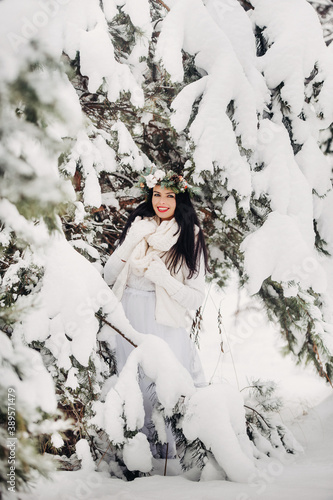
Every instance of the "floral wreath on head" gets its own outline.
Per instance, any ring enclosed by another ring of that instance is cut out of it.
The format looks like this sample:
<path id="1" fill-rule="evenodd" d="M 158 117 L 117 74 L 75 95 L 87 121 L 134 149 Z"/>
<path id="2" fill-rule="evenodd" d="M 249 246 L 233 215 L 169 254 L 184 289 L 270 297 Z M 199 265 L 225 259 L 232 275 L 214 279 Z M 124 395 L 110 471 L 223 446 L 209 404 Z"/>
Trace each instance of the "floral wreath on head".
<path id="1" fill-rule="evenodd" d="M 163 188 L 168 188 L 177 194 L 186 192 L 187 191 L 192 191 L 193 189 L 184 178 L 183 176 L 178 174 L 172 170 L 164 171 L 160 169 L 153 165 L 152 167 L 148 167 L 139 178 L 138 185 L 146 195 L 150 190 L 157 185 L 159 185 Z"/>

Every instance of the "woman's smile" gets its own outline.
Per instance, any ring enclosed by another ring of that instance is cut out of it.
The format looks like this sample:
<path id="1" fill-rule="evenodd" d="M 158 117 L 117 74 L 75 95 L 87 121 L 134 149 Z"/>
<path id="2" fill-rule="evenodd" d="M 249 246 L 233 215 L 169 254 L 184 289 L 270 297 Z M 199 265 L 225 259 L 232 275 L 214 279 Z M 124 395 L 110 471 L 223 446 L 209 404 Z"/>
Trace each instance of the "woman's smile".
<path id="1" fill-rule="evenodd" d="M 175 213 L 176 205 L 176 195 L 173 191 L 168 188 L 163 188 L 159 185 L 156 185 L 153 189 L 152 201 L 152 205 L 155 213 L 161 220 L 169 220 L 173 218 Z"/>

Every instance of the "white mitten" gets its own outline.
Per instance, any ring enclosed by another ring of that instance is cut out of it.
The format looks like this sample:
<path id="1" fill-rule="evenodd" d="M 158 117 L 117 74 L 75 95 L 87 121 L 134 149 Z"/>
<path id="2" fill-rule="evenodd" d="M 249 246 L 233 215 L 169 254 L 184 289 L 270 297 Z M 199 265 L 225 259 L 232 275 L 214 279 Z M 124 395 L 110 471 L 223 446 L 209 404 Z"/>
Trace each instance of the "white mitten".
<path id="1" fill-rule="evenodd" d="M 133 222 L 129 229 L 123 242 L 117 249 L 117 254 L 123 261 L 127 261 L 133 250 L 144 237 L 148 235 L 153 233 L 156 229 L 156 222 L 152 220 L 146 219 L 142 219 L 138 216 Z"/>
<path id="2" fill-rule="evenodd" d="M 157 285 L 163 287 L 167 292 L 171 296 L 178 292 L 184 285 L 176 279 L 172 277 L 169 271 L 161 259 L 153 260 L 145 273 L 145 277 L 150 280 Z"/>

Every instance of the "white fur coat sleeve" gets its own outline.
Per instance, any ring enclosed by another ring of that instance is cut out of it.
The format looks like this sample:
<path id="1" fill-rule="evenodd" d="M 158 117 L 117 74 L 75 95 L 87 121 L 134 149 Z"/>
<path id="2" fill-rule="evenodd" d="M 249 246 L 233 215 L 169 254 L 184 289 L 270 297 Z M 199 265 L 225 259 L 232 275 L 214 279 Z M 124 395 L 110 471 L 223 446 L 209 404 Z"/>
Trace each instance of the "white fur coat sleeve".
<path id="1" fill-rule="evenodd" d="M 112 286 L 115 282 L 120 273 L 125 266 L 126 262 L 123 258 L 122 251 L 121 252 L 121 246 L 116 248 L 107 261 L 104 268 L 104 279 L 109 286 Z"/>
<path id="2" fill-rule="evenodd" d="M 176 282 L 181 285 L 178 289 L 171 297 L 184 307 L 189 310 L 193 310 L 199 308 L 202 304 L 204 300 L 205 296 L 205 270 L 204 259 L 202 258 L 200 262 L 200 268 L 199 273 L 191 278 L 186 277 L 183 284 Z"/>
<path id="3" fill-rule="evenodd" d="M 173 276 L 166 267 L 165 264 L 161 259 L 155 260 L 150 264 L 145 276 L 158 286 L 164 289 L 170 297 L 184 308 L 188 310 L 196 309 L 202 305 L 205 295 L 205 268 L 203 256 L 200 260 L 200 268 L 198 273 L 191 278 L 187 277 L 189 273 L 187 266 L 183 265 L 181 269 Z"/>

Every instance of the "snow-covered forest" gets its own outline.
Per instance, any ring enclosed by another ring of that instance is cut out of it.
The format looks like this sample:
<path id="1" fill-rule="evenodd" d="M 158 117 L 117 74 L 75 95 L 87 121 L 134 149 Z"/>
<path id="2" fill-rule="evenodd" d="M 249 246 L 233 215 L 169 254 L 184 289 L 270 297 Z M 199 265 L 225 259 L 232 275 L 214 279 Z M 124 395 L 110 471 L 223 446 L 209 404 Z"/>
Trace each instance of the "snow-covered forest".
<path id="1" fill-rule="evenodd" d="M 333 9 L 330 0 L 2 0 L 0 4 L 0 175 L 1 321 L 0 338 L 0 497 L 26 488 L 28 483 L 58 467 L 62 470 L 98 471 L 101 478 L 112 477 L 124 481 L 150 475 L 155 466 L 142 428 L 144 415 L 137 375 L 139 367 L 154 381 L 158 399 L 154 415 L 157 442 L 164 443 L 164 421 L 170 422 L 177 437 L 181 465 L 192 480 L 246 483 L 258 481 L 258 470 L 273 459 L 285 463 L 302 449 L 292 432 L 276 418 L 282 404 L 273 382 L 253 380 L 248 391 L 220 381 L 198 389 L 161 339 L 134 331 L 103 277 L 103 269 L 127 218 L 142 196 L 136 184 L 144 169 L 153 165 L 185 175 L 196 190 L 193 200 L 203 227 L 208 247 L 211 271 L 207 276 L 207 289 L 225 291 L 231 282 L 256 306 L 248 315 L 241 334 L 232 331 L 228 347 L 236 353 L 241 341 L 263 321 L 279 330 L 284 352 L 303 368 L 310 365 L 323 385 L 333 386 L 333 193 L 332 189 L 333 143 Z M 137 346 L 121 373 L 116 371 L 115 338 L 121 333 Z M 206 331 L 202 309 L 187 320 L 191 336 L 199 342 Z M 218 310 L 214 320 L 223 338 L 223 311 Z"/>

